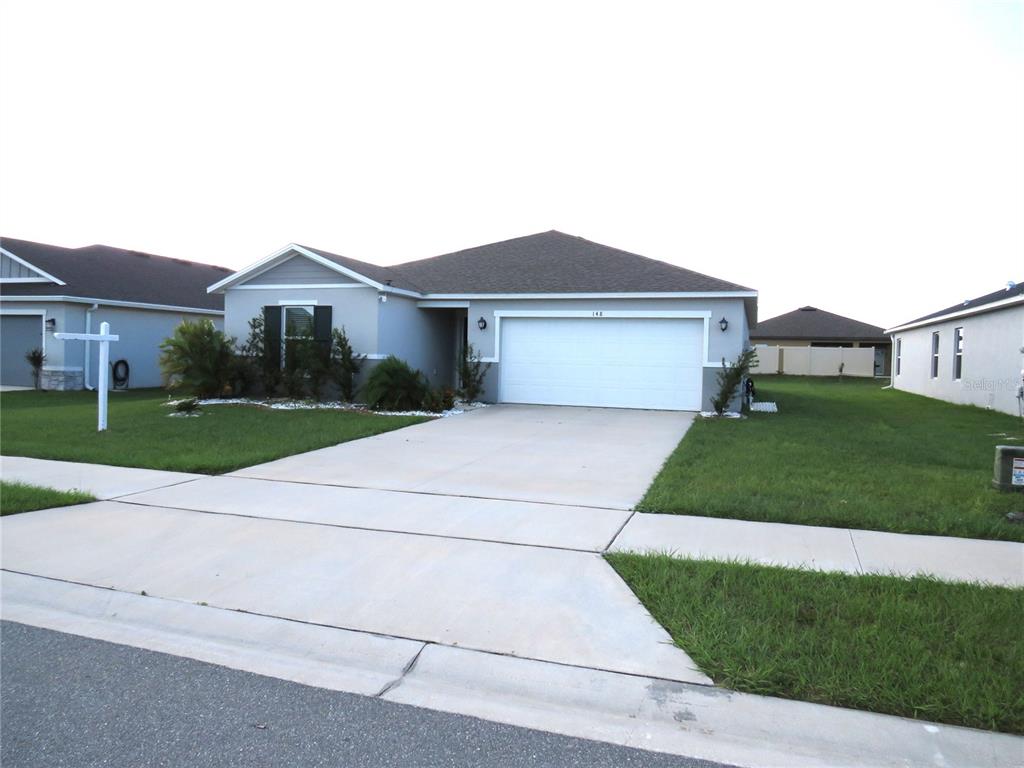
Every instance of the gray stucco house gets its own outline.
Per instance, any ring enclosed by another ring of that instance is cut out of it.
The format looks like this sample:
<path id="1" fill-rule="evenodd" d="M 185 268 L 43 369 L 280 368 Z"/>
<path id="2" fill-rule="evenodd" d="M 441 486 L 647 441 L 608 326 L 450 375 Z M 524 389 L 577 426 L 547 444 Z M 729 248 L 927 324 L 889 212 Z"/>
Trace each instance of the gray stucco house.
<path id="1" fill-rule="evenodd" d="M 243 341 L 251 318 L 264 315 L 270 332 L 284 338 L 305 330 L 325 340 L 332 329 L 344 327 L 356 351 L 367 356 L 369 365 L 392 354 L 421 370 L 435 386 L 455 384 L 456 361 L 467 343 L 491 363 L 483 399 L 499 402 L 689 410 L 709 408 L 722 358 L 733 360 L 749 342 L 749 328 L 756 323 L 757 292 L 744 286 L 555 231 L 551 231 L 392 266 L 378 266 L 294 243 L 208 287 L 211 293 L 224 295 L 226 333 Z"/>
<path id="2" fill-rule="evenodd" d="M 1009 283 L 1005 288 L 937 311 L 886 330 L 893 340 L 893 384 L 895 388 L 955 403 L 979 406 L 1017 415 L 1024 409 L 1024 284 Z"/>
<path id="3" fill-rule="evenodd" d="M 159 345 L 182 321 L 209 318 L 220 328 L 223 320 L 223 297 L 209 294 L 205 287 L 231 273 L 225 268 L 100 245 L 69 248 L 4 237 L 0 242 L 0 384 L 7 386 L 33 386 L 32 372 L 24 353 L 38 347 L 47 355 L 41 378 L 42 388 L 60 390 L 96 387 L 98 355 L 95 343 L 57 340 L 55 332 L 98 332 L 100 323 L 108 321 L 121 340 L 110 345 L 111 364 L 124 360 L 128 364 L 130 388 L 160 386 Z"/>

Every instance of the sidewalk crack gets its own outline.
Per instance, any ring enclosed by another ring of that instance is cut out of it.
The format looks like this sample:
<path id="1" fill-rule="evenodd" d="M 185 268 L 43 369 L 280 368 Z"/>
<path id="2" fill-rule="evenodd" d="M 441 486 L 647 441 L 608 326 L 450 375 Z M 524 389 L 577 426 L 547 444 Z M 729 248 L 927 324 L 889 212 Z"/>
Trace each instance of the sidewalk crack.
<path id="1" fill-rule="evenodd" d="M 858 571 L 862 574 L 865 572 L 856 545 L 853 535 L 852 529 L 848 529 L 848 534 L 850 538 L 851 543 L 857 562 Z"/>
<path id="2" fill-rule="evenodd" d="M 421 655 L 426 647 L 432 643 L 424 642 L 413 657 L 406 665 L 399 676 L 385 685 L 374 697 L 378 698 L 382 697 L 399 686 L 408 674 L 412 671 Z"/>
<path id="3" fill-rule="evenodd" d="M 626 519 L 614 534 L 611 539 L 601 552 L 602 554 L 608 552 L 608 551 L 625 528 L 637 513 L 635 509 L 630 511 L 630 513 Z"/>

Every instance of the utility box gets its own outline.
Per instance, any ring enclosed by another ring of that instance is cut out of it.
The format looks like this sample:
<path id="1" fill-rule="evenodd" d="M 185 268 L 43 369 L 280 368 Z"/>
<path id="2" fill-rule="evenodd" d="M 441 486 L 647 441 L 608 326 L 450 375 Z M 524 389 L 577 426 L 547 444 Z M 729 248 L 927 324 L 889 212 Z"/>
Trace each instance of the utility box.
<path id="1" fill-rule="evenodd" d="M 1024 446 L 999 445 L 995 447 L 995 455 L 993 485 L 997 490 L 1024 493 Z"/>

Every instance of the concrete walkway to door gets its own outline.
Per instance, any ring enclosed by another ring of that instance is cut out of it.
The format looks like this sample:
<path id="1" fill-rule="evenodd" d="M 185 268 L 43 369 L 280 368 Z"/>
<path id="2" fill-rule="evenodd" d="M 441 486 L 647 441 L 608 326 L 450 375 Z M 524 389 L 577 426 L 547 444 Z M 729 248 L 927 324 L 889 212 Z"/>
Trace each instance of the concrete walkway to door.
<path id="1" fill-rule="evenodd" d="M 632 509 L 692 423 L 695 413 L 545 406 L 500 405 L 266 463 L 234 472 L 231 476 L 305 483 L 619 509 Z"/>

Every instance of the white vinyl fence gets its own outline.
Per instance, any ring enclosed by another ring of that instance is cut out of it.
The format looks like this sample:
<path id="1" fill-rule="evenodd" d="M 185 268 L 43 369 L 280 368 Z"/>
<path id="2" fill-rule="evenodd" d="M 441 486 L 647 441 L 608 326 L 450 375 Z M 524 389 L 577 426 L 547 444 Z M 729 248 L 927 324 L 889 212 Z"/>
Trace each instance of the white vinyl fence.
<path id="1" fill-rule="evenodd" d="M 756 347 L 757 359 L 751 372 L 758 375 L 777 374 L 812 376 L 838 376 L 841 364 L 843 367 L 842 374 L 847 376 L 874 377 L 875 347 L 830 347 L 786 346 L 784 347 Z"/>

